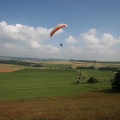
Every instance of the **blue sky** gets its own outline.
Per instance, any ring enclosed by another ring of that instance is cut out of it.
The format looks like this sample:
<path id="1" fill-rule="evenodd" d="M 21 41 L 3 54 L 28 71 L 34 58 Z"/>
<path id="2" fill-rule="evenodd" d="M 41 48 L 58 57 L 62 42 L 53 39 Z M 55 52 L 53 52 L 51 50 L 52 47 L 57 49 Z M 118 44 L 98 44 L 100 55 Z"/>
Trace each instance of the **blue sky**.
<path id="1" fill-rule="evenodd" d="M 119 14 L 120 8 L 120 0 L 0 0 L 0 55 L 8 55 L 22 57 L 28 57 L 49 58 L 72 59 L 77 59 L 82 60 L 84 59 L 91 60 L 120 61 L 120 53 L 119 55 L 120 47 L 120 12 Z M 63 23 L 68 24 L 68 27 L 60 30 L 61 31 L 56 32 L 52 38 L 49 38 L 49 34 L 56 25 Z M 63 43 L 63 48 L 58 44 Z"/>

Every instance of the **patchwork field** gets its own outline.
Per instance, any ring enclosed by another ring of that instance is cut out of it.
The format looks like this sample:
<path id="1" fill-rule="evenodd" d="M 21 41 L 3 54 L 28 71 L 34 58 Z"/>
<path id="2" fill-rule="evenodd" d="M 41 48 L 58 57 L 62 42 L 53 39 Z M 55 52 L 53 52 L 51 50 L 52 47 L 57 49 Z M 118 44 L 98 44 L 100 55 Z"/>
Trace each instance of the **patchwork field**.
<path id="1" fill-rule="evenodd" d="M 66 69 L 67 66 L 72 65 L 83 65 L 83 63 L 55 63 L 52 62 L 48 63 L 44 63 L 45 67 L 50 69 L 35 68 L 31 67 L 26 67 L 10 65 L 0 65 L 0 68 L 21 68 L 16 71 L 10 72 L 1 72 L 0 75 L 0 120 L 107 120 L 119 120 L 120 116 L 119 111 L 120 113 L 120 93 L 110 93 L 111 85 L 110 81 L 114 76 L 116 74 L 111 71 L 87 70 L 82 70 L 82 76 L 85 76 L 85 79 L 80 79 L 80 84 L 76 85 L 72 84 L 77 80 L 77 69 Z M 94 77 L 98 79 L 99 82 L 95 84 L 86 84 L 87 80 L 91 77 Z M 88 64 L 91 65 L 91 63 Z"/>
<path id="2" fill-rule="evenodd" d="M 108 62 L 109 63 L 105 62 L 77 62 L 73 61 L 75 62 L 67 61 L 54 61 L 56 62 L 52 61 L 42 61 L 41 63 L 47 67 L 51 67 L 49 68 L 54 67 L 52 68 L 56 67 L 60 68 L 61 67 L 66 67 L 71 66 L 72 68 L 81 67 L 87 67 L 94 66 L 95 68 L 106 67 L 113 67 L 120 68 L 120 63 Z"/>

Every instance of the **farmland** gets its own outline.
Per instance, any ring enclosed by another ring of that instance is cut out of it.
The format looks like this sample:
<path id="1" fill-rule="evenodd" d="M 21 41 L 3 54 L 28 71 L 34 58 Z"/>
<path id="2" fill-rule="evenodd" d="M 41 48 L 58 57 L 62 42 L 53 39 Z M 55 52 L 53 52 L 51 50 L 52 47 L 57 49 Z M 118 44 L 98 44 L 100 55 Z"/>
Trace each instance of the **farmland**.
<path id="1" fill-rule="evenodd" d="M 11 72 L 19 70 L 24 68 L 23 67 L 15 65 L 9 64 L 0 64 L 0 72 Z"/>
<path id="2" fill-rule="evenodd" d="M 9 119 L 16 120 L 36 120 L 45 119 L 72 120 L 74 119 L 77 120 L 81 119 L 86 120 L 97 120 L 106 119 L 110 120 L 116 119 L 120 119 L 119 113 L 120 109 L 120 93 L 112 93 L 109 91 L 111 88 L 110 80 L 116 75 L 111 71 L 101 71 L 96 69 L 94 70 L 90 70 L 82 69 L 82 75 L 85 76 L 85 79 L 81 79 L 80 84 L 74 86 L 73 82 L 77 80 L 76 71 L 78 70 L 74 69 L 78 66 L 90 66 L 94 64 L 98 69 L 98 65 L 103 66 L 109 65 L 108 64 L 98 63 L 83 63 L 75 62 L 77 63 L 67 62 L 49 62 L 43 61 L 44 68 L 38 68 L 18 66 L 1 66 L 1 68 L 21 68 L 23 69 L 17 69 L 17 71 L 5 72 L 0 72 L 0 119 L 5 120 Z M 98 79 L 99 82 L 95 84 L 86 84 L 87 80 L 91 77 L 94 77 Z M 116 66 L 119 67 L 119 65 L 108 63 L 112 66 Z M 72 66 L 72 68 L 68 68 L 68 66 Z"/>
<path id="3" fill-rule="evenodd" d="M 114 73 L 110 71 L 104 72 L 105 71 L 91 70 L 82 70 L 82 75 L 86 77 L 84 80 L 83 78 L 80 82 L 83 84 L 75 85 L 71 84 L 77 80 L 76 71 L 76 69 L 47 69 L 31 68 L 27 68 L 14 72 L 8 72 L 0 73 L 0 95 L 1 93 L 0 99 L 17 99 L 28 98 L 39 97 L 52 96 L 71 95 L 83 93 L 95 90 L 110 89 L 110 79 L 113 78 Z M 85 84 L 90 77 L 91 77 L 93 76 L 98 79 L 98 80 L 100 83 L 92 85 L 93 84 Z"/>

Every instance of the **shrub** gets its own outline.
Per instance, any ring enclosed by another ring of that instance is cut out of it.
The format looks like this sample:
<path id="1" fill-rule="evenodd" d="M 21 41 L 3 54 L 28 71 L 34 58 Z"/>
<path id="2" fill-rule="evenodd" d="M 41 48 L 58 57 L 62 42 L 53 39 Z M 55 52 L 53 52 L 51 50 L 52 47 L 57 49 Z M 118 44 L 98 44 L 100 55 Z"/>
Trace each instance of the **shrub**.
<path id="1" fill-rule="evenodd" d="M 98 82 L 98 80 L 96 78 L 92 77 L 90 77 L 87 82 L 88 83 L 93 84 Z"/>
<path id="2" fill-rule="evenodd" d="M 36 64 L 32 65 L 32 67 L 43 67 L 43 65 L 39 64 Z"/>

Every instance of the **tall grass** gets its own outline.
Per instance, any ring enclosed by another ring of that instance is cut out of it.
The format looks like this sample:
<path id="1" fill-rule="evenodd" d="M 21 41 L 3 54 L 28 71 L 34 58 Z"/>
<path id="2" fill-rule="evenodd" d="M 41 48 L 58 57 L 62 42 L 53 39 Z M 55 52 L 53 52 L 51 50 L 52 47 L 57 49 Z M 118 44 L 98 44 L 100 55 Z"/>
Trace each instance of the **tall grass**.
<path id="1" fill-rule="evenodd" d="M 17 100 L 11 101 L 1 101 L 0 104 L 0 119 L 3 120 L 119 120 L 120 118 L 120 113 L 119 115 L 120 109 L 120 105 L 119 107 L 120 101 L 120 94 L 105 93 L 99 92 L 100 93 L 95 92 L 94 93 L 90 93 L 72 96 L 66 97 L 48 97 L 36 99 L 27 100 L 23 100 L 15 101 Z"/>

